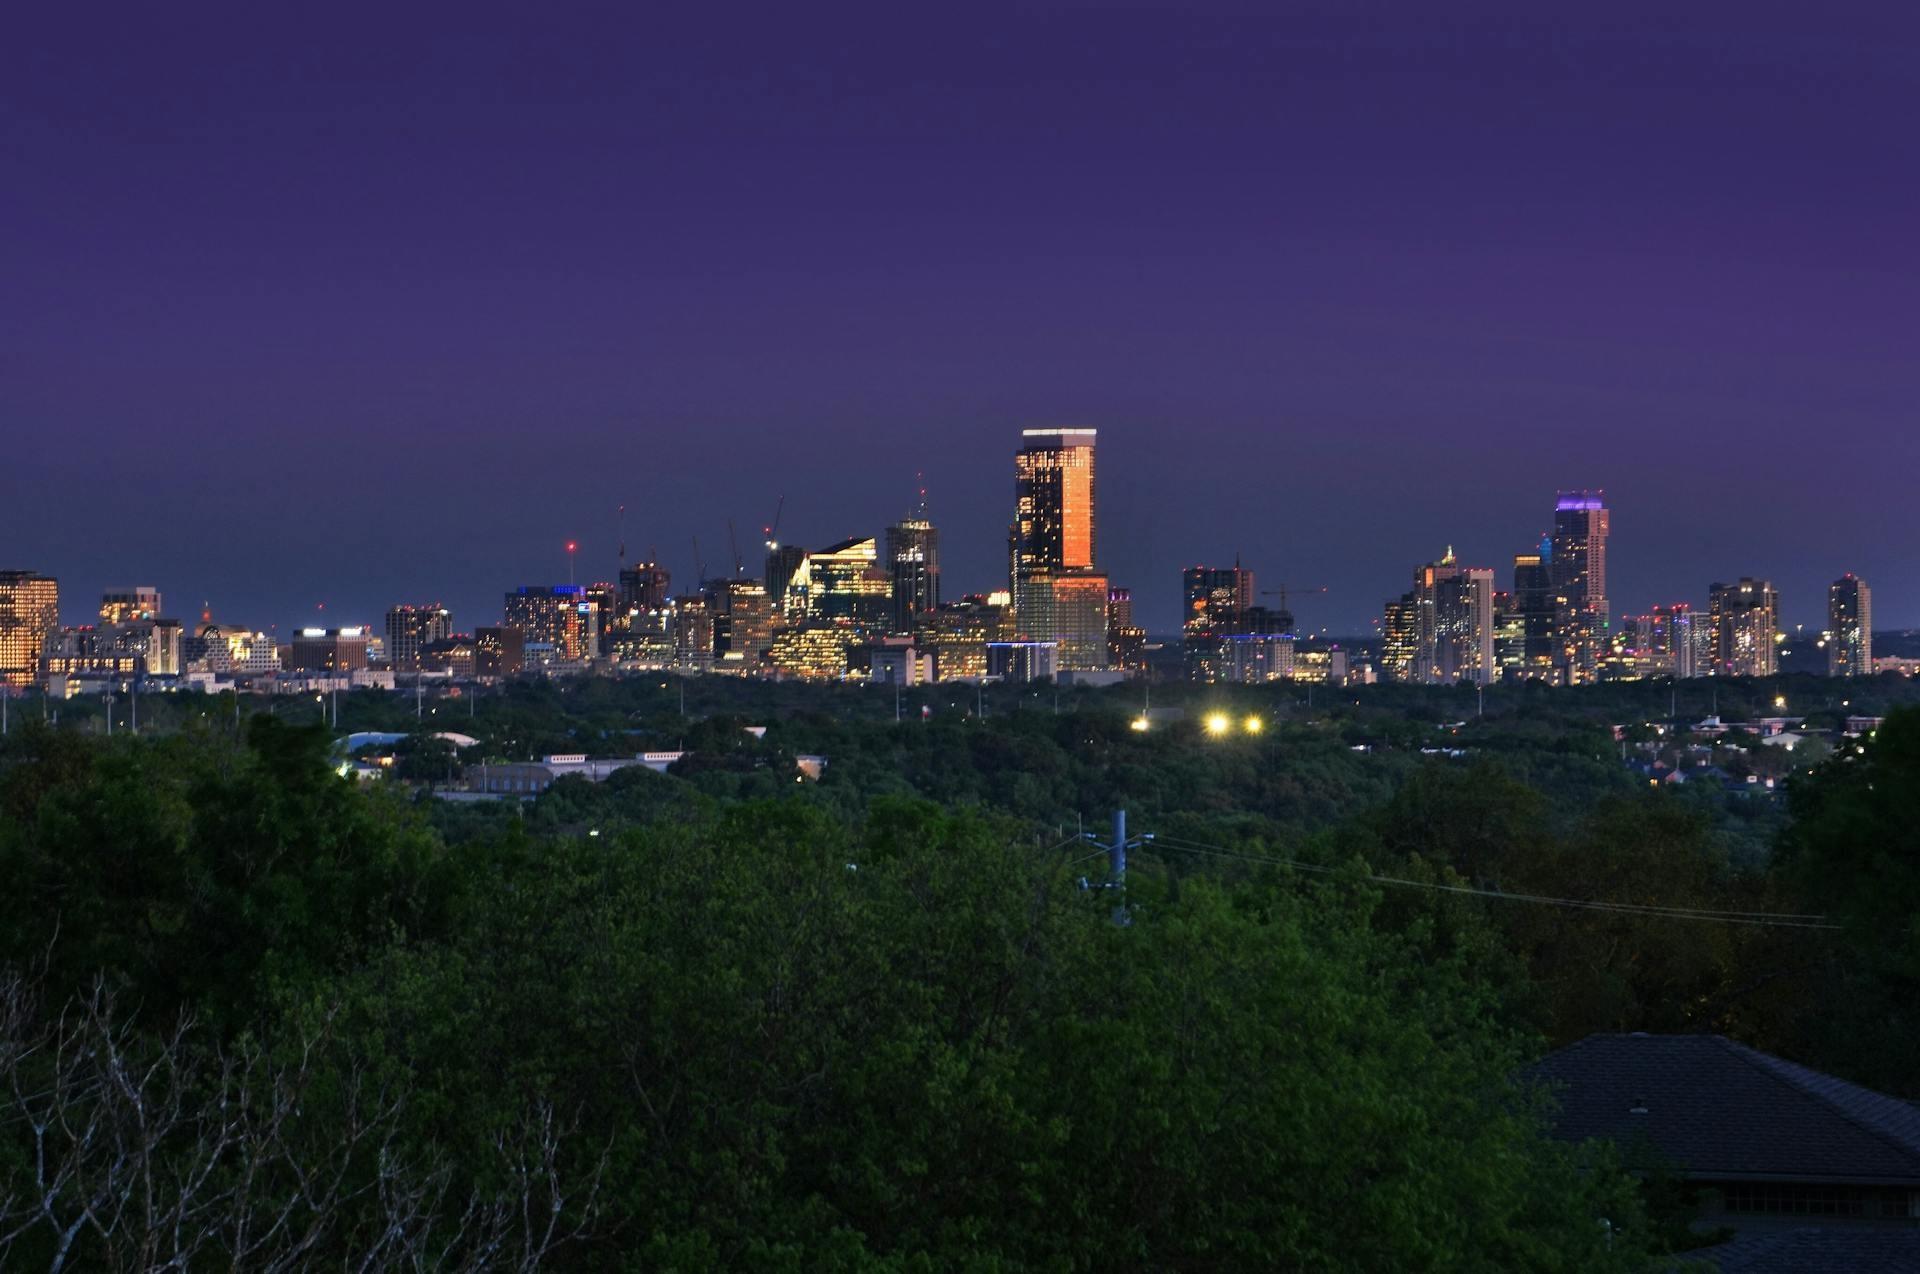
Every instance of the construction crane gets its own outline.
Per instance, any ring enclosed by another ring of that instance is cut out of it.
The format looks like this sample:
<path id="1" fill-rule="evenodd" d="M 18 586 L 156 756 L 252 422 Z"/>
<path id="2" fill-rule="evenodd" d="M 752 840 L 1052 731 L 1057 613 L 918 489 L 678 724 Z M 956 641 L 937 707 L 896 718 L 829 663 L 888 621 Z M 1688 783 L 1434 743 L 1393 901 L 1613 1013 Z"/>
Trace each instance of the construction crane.
<path id="1" fill-rule="evenodd" d="M 764 541 L 766 552 L 771 553 L 779 547 L 777 535 L 784 507 L 784 494 L 780 494 L 777 502 L 775 516 L 770 524 L 763 528 Z"/>
<path id="2" fill-rule="evenodd" d="M 1281 620 L 1281 627 L 1284 632 L 1292 633 L 1294 626 L 1294 617 L 1289 608 L 1288 601 L 1289 593 L 1324 594 L 1329 591 L 1328 586 L 1319 586 L 1304 588 L 1291 588 L 1283 584 L 1275 589 L 1262 591 L 1262 596 L 1277 596 L 1279 600 L 1278 614 Z"/>
<path id="3" fill-rule="evenodd" d="M 734 578 L 739 578 L 744 572 L 743 562 L 740 556 L 737 541 L 734 519 L 729 517 L 727 523 L 728 527 L 730 552 L 734 563 Z"/>
<path id="4" fill-rule="evenodd" d="M 693 550 L 696 561 L 696 578 L 695 585 L 696 589 L 705 583 L 706 577 L 706 563 L 700 551 L 697 534 L 692 537 Z"/>

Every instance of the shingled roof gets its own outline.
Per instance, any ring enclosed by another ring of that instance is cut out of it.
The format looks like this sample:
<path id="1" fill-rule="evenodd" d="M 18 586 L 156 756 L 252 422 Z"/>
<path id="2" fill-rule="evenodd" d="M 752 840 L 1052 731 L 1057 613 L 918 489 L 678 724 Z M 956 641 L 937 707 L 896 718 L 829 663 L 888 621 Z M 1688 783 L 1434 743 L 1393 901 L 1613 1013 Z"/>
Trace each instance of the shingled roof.
<path id="1" fill-rule="evenodd" d="M 1802 1229 L 1756 1236 L 1683 1254 L 1686 1260 L 1702 1262 L 1723 1274 L 1910 1274 L 1920 1267 L 1920 1229 Z"/>
<path id="2" fill-rule="evenodd" d="M 1643 1137 L 1687 1176 L 1697 1180 L 1749 1180 L 1920 1185 L 1920 1112 L 1913 1105 L 1757 1051 L 1716 1035 L 1597 1034 L 1547 1056 L 1530 1070 L 1531 1077 L 1549 1085 L 1559 1106 L 1554 1133 L 1567 1141 L 1605 1138 L 1625 1145 Z"/>

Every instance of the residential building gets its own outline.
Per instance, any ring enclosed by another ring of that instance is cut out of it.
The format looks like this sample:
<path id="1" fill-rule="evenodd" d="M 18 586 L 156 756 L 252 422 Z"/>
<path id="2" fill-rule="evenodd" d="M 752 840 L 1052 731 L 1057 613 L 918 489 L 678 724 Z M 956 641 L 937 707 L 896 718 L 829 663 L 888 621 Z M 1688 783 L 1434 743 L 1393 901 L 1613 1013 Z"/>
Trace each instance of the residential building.
<path id="1" fill-rule="evenodd" d="M 941 680 L 978 679 L 987 676 L 987 648 L 990 643 L 1010 640 L 1013 631 L 1009 607 L 1003 602 L 996 602 L 983 595 L 973 594 L 951 603 L 943 603 L 932 613 L 921 616 L 916 629 L 916 646 L 934 653 L 937 677 Z"/>
<path id="2" fill-rule="evenodd" d="M 1779 602 L 1777 593 L 1768 581 L 1744 577 L 1734 584 L 1714 583 L 1710 591 L 1709 620 L 1713 637 L 1714 674 L 1729 676 L 1772 676 L 1777 670 L 1776 646 Z"/>
<path id="3" fill-rule="evenodd" d="M 589 598 L 585 587 L 574 585 L 526 586 L 506 595 L 502 626 L 519 630 L 526 645 L 538 643 L 552 647 L 554 659 L 570 663 L 589 661 L 600 656 L 598 602 Z"/>
<path id="4" fill-rule="evenodd" d="M 152 586 L 137 586 L 133 588 L 107 592 L 103 595 L 99 613 L 100 626 L 111 626 L 137 620 L 152 620 L 160 617 L 162 610 L 162 600 L 158 589 Z"/>
<path id="5" fill-rule="evenodd" d="M 1409 682 L 1416 680 L 1415 671 L 1420 659 L 1422 644 L 1422 606 L 1416 595 L 1410 592 L 1386 603 L 1383 612 L 1379 670 L 1382 677 L 1392 681 Z"/>
<path id="6" fill-rule="evenodd" d="M 452 636 L 451 615 L 446 608 L 437 604 L 423 605 L 399 605 L 388 610 L 385 617 L 386 651 L 388 660 L 396 671 L 412 672 L 421 669 L 421 653 L 429 645 L 445 641 Z"/>
<path id="7" fill-rule="evenodd" d="M 38 679 L 49 644 L 59 632 L 59 596 L 57 579 L 28 570 L 0 570 L 0 684 L 13 687 L 29 687 Z"/>
<path id="8" fill-rule="evenodd" d="M 742 578 L 716 582 L 707 593 L 708 608 L 712 616 L 713 658 L 737 669 L 750 670 L 759 666 L 770 647 L 774 633 L 774 612 L 764 584 L 760 580 Z"/>
<path id="9" fill-rule="evenodd" d="M 1697 1225 L 1705 1228 L 1730 1227 L 1743 1239 L 1819 1226 L 1848 1231 L 1892 1230 L 1920 1240 L 1920 1114 L 1912 1105 L 1714 1035 L 1598 1034 L 1550 1054 L 1526 1072 L 1528 1078 L 1551 1088 L 1554 1098 L 1553 1135 L 1568 1142 L 1612 1141 L 1630 1166 L 1675 1174 L 1688 1194 Z M 1908 1246 L 1907 1255 L 1920 1258 L 1920 1241 Z M 1916 1268 L 1896 1262 L 1871 1268 Z"/>
<path id="10" fill-rule="evenodd" d="M 1865 581 L 1849 573 L 1832 583 L 1829 590 L 1829 617 L 1827 641 L 1830 674 L 1834 676 L 1870 676 L 1873 671 L 1871 618 L 1871 592 Z"/>

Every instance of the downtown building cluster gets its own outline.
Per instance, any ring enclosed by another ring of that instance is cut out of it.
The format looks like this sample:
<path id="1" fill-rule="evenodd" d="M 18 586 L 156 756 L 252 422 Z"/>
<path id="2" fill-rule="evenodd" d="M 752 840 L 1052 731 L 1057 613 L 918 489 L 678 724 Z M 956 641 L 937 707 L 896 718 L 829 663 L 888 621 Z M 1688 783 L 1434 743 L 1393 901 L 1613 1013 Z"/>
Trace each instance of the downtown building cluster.
<path id="1" fill-rule="evenodd" d="M 58 580 L 32 571 L 0 571 L 0 685 L 11 691 L 38 685 L 55 698 L 138 683 L 207 691 L 235 686 L 286 692 L 655 670 L 812 680 L 870 679 L 904 685 L 961 680 L 1099 684 L 1168 669 L 1134 620 L 1131 590 L 1115 585 L 1100 563 L 1095 430 L 1027 429 L 1015 455 L 1006 588 L 950 599 L 942 595 L 939 534 L 925 503 L 878 533 L 810 549 L 780 542 L 770 526 L 757 572 L 735 554 L 727 569 L 679 590 L 658 560 L 627 562 L 623 544 L 611 579 L 583 584 L 527 584 L 505 593 L 499 620 L 462 633 L 441 604 L 395 604 L 379 626 L 298 629 L 288 636 L 216 622 L 206 612 L 192 625 L 165 616 L 159 590 L 141 586 L 104 594 L 94 625 L 61 626 Z M 1251 568 L 1195 566 L 1182 571 L 1181 673 L 1192 681 L 1449 684 L 1531 680 L 1566 686 L 1644 677 L 1763 676 L 1778 671 L 1779 594 L 1764 578 L 1713 584 L 1704 612 L 1684 602 L 1611 621 L 1608 599 L 1610 512 L 1599 492 L 1561 492 L 1548 533 L 1513 560 L 1509 588 L 1501 589 L 1493 568 L 1463 564 L 1452 551 L 1415 569 L 1411 589 L 1386 603 L 1376 637 L 1347 645 L 1299 638 L 1285 588 L 1259 592 Z M 1830 586 L 1828 628 L 1820 639 L 1832 675 L 1873 673 L 1870 589 L 1850 573 Z"/>
<path id="2" fill-rule="evenodd" d="M 144 588 L 106 595 L 97 625 L 62 627 L 57 579 L 30 571 L 0 572 L 0 684 L 14 690 L 39 685 L 56 697 L 114 689 L 136 679 L 143 685 L 212 691 L 234 686 L 290 692 L 561 675 L 663 670 L 813 680 L 865 677 L 909 686 L 937 680 L 1110 681 L 1142 670 L 1146 633 L 1133 624 L 1129 591 L 1113 587 L 1097 558 L 1095 431 L 1090 429 L 1025 430 L 1015 460 L 1015 507 L 1008 534 L 1008 587 L 949 600 L 942 593 L 939 531 L 921 506 L 874 536 L 854 537 L 813 549 L 779 542 L 769 527 L 760 571 L 735 557 L 728 570 L 676 591 L 670 570 L 655 560 L 627 562 L 623 545 L 612 579 L 588 583 L 522 585 L 505 594 L 499 621 L 460 632 L 448 608 L 437 603 L 394 605 L 380 626 L 305 627 L 286 636 L 218 623 L 203 612 L 197 625 L 163 617 L 159 590 Z"/>
<path id="3" fill-rule="evenodd" d="M 1600 491 L 1559 492 L 1551 526 L 1532 550 L 1514 555 L 1509 589 L 1499 590 L 1493 568 L 1461 565 L 1450 548 L 1439 560 L 1415 568 L 1412 589 L 1386 603 L 1381 622 L 1379 672 L 1385 678 L 1419 685 L 1533 680 L 1564 686 L 1655 677 L 1770 676 L 1779 671 L 1779 651 L 1784 641 L 1778 592 L 1768 580 L 1747 577 L 1711 584 L 1704 612 L 1685 601 L 1610 620 L 1607 552 L 1612 518 Z M 1849 573 L 1829 586 L 1828 626 L 1818 640 L 1831 676 L 1872 674 L 1870 588 Z"/>

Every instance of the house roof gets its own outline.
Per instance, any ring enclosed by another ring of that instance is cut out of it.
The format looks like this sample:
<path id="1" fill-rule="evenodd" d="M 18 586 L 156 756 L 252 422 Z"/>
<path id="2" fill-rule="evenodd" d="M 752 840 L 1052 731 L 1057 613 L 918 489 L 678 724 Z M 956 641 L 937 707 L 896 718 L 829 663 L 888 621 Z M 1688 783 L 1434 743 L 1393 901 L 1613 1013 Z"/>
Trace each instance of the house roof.
<path id="1" fill-rule="evenodd" d="M 1531 1077 L 1553 1087 L 1559 1107 L 1554 1133 L 1567 1141 L 1603 1138 L 1626 1144 L 1643 1137 L 1688 1177 L 1706 1180 L 1741 1179 L 1920 1184 L 1920 1112 L 1913 1105 L 1760 1052 L 1715 1035 L 1655 1035 L 1597 1034 L 1547 1056 L 1530 1070 Z"/>
<path id="2" fill-rule="evenodd" d="M 1803 1229 L 1760 1235 L 1685 1253 L 1687 1259 L 1702 1261 L 1723 1274 L 1903 1274 L 1920 1268 L 1920 1229 L 1859 1229 Z"/>

